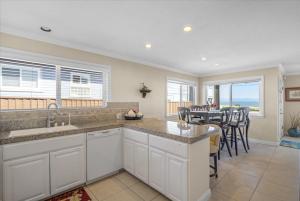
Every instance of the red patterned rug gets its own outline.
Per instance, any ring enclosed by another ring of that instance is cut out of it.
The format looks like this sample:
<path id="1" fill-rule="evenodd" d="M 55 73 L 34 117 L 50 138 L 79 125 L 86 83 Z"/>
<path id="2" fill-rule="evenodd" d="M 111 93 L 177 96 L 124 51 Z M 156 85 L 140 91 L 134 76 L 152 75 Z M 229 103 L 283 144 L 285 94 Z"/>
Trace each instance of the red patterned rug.
<path id="1" fill-rule="evenodd" d="M 83 187 L 76 189 L 72 191 L 68 192 L 65 193 L 54 197 L 46 201 L 91 201 L 91 199 L 87 193 L 84 189 Z"/>

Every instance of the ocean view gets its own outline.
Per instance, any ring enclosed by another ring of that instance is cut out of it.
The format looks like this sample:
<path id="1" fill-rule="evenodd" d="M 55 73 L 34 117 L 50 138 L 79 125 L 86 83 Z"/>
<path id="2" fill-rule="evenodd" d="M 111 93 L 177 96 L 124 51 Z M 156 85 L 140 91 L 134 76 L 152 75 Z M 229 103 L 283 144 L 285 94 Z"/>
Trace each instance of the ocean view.
<path id="1" fill-rule="evenodd" d="M 233 106 L 238 105 L 242 106 L 243 107 L 247 106 L 250 107 L 259 107 L 259 100 L 257 99 L 233 99 L 232 104 Z M 220 105 L 230 105 L 230 102 L 227 100 L 221 100 L 220 103 Z"/>

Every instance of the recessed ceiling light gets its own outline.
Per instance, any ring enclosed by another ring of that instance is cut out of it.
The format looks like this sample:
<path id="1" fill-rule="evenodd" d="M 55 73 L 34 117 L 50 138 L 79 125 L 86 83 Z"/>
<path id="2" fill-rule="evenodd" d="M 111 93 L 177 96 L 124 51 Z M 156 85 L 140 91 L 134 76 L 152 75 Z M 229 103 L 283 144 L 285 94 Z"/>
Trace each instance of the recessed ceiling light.
<path id="1" fill-rule="evenodd" d="M 145 46 L 145 48 L 150 49 L 152 47 L 151 43 L 146 43 Z"/>
<path id="2" fill-rule="evenodd" d="M 219 66 L 218 62 L 217 64 L 216 62 L 215 66 Z"/>
<path id="3" fill-rule="evenodd" d="M 183 28 L 184 32 L 188 32 L 192 31 L 192 27 L 190 26 L 186 26 Z"/>
<path id="4" fill-rule="evenodd" d="M 41 26 L 40 29 L 45 32 L 51 32 L 52 31 L 50 27 L 45 26 Z"/>
<path id="5" fill-rule="evenodd" d="M 201 59 L 202 61 L 206 61 L 208 59 L 206 57 L 202 57 Z"/>

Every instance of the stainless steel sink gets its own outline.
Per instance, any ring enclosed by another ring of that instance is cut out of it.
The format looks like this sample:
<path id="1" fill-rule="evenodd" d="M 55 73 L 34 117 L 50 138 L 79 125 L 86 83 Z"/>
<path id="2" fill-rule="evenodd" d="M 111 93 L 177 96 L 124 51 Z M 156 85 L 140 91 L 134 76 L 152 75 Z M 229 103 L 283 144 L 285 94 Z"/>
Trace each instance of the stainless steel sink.
<path id="1" fill-rule="evenodd" d="M 77 129 L 77 127 L 72 125 L 64 125 L 66 126 L 61 126 L 46 128 L 39 128 L 29 129 L 19 130 L 11 131 L 10 134 L 13 137 L 15 137 L 27 135 L 31 135 L 42 134 L 52 132 L 57 132 L 70 130 Z"/>

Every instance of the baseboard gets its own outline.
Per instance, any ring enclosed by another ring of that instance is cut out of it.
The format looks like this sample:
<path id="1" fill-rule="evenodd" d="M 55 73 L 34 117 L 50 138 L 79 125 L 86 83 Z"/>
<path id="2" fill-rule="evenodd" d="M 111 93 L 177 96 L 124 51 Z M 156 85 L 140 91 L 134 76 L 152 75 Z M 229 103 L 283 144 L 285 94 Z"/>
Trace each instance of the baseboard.
<path id="1" fill-rule="evenodd" d="M 249 140 L 250 142 L 262 144 L 274 146 L 278 146 L 280 144 L 279 140 L 278 142 L 270 141 L 262 140 L 251 138 L 249 138 Z"/>
<path id="2" fill-rule="evenodd" d="M 211 194 L 211 189 L 210 188 L 205 192 L 204 192 L 200 198 L 199 197 L 198 201 L 209 201 Z"/>

